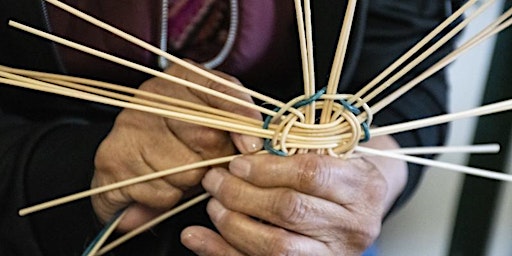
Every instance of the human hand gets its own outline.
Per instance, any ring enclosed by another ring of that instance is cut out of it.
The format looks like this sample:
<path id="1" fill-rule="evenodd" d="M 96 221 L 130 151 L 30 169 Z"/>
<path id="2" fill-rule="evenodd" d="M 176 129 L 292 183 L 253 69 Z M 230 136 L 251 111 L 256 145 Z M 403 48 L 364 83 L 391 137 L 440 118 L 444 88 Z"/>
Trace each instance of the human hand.
<path id="1" fill-rule="evenodd" d="M 304 154 L 287 157 L 281 157 L 270 155 L 257 155 L 240 157 L 232 161 L 228 169 L 217 168 L 208 172 L 203 181 L 203 186 L 214 198 L 209 202 L 207 210 L 220 235 L 203 227 L 190 227 L 182 232 L 182 243 L 199 255 L 360 255 L 376 238 L 380 232 L 382 218 L 403 187 L 405 180 L 405 166 L 402 162 L 386 159 L 379 159 L 379 167 L 371 161 L 360 158 L 344 160 L 321 155 Z M 391 168 L 383 171 L 382 167 Z"/>
<path id="2" fill-rule="evenodd" d="M 222 131 L 168 119 L 134 110 L 125 109 L 118 116 L 111 131 L 98 148 L 95 159 L 95 172 L 92 183 L 92 187 L 98 187 L 138 176 L 192 163 L 204 160 L 234 154 L 236 148 L 243 153 L 254 151 L 261 148 L 261 141 L 253 137 L 230 134 Z M 126 208 L 126 214 L 117 228 L 124 231 L 131 230 L 150 220 L 163 211 L 171 208 L 183 197 L 188 193 L 193 193 L 207 169 L 202 168 L 134 185 L 92 197 L 92 203 L 97 216 L 104 221 L 109 220 L 118 210 Z M 262 119 L 259 113 L 206 94 L 195 91 L 159 78 L 153 78 L 142 84 L 139 89 L 172 97 L 202 105 L 206 105 L 227 111 L 255 118 Z M 178 77 L 199 84 L 247 101 L 252 102 L 251 98 L 247 95 L 213 82 L 177 65 L 173 66 L 165 72 Z M 236 81 L 235 80 L 217 71 L 217 75 Z"/>

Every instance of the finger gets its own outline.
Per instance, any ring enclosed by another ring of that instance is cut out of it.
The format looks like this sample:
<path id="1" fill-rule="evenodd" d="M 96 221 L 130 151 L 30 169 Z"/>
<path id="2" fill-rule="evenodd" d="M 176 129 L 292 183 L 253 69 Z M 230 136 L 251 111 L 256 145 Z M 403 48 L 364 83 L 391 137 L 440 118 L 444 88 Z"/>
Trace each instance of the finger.
<path id="1" fill-rule="evenodd" d="M 181 236 L 181 241 L 185 246 L 191 250 L 196 254 L 200 256 L 213 256 L 217 255 L 222 256 L 239 256 L 244 255 L 234 248 L 228 243 L 218 234 L 211 230 L 203 227 L 197 226 L 192 226 L 194 227 L 189 227 L 182 231 Z"/>
<path id="2" fill-rule="evenodd" d="M 158 216 L 164 211 L 160 210 L 154 209 L 141 204 L 135 203 L 129 205 L 125 210 L 124 208 L 125 213 L 123 217 L 117 227 L 117 230 L 121 232 L 128 232 L 135 229 L 152 220 Z M 117 211 L 123 211 L 123 207 L 121 209 Z"/>
<path id="3" fill-rule="evenodd" d="M 208 172 L 202 182 L 203 186 L 211 195 L 222 203 L 226 207 L 231 210 L 255 217 L 281 227 L 309 236 L 320 237 L 325 235 L 326 228 L 339 223 L 333 223 L 333 219 L 341 221 L 349 221 L 353 219 L 350 212 L 346 209 L 339 205 L 320 198 L 316 198 L 287 188 L 260 188 L 252 185 L 230 174 L 226 171 L 219 168 L 215 168 Z M 308 220 L 316 220 L 313 222 Z"/>
<path id="4" fill-rule="evenodd" d="M 163 180 L 156 180 L 154 181 L 138 184 L 96 195 L 91 198 L 92 205 L 98 217 L 105 223 L 120 210 L 127 208 L 127 212 L 118 226 L 118 229 L 125 231 L 131 230 L 145 223 L 163 211 L 169 209 L 179 201 L 183 194 L 180 190 L 173 187 Z M 93 179 L 93 187 L 97 187 L 97 174 Z M 111 182 L 105 182 L 101 184 L 108 184 Z"/>
<path id="5" fill-rule="evenodd" d="M 230 162 L 229 169 L 234 175 L 255 185 L 261 187 L 286 187 L 307 194 L 318 197 L 341 204 L 349 204 L 359 202 L 362 200 L 370 200 L 370 204 L 381 200 L 378 195 L 385 194 L 386 188 L 386 184 L 380 172 L 376 169 L 374 165 L 362 159 L 356 159 L 344 160 L 327 156 L 312 154 L 301 154 L 288 157 L 282 157 L 270 155 L 256 155 L 239 157 Z M 372 190 L 372 194 L 367 192 Z"/>
<path id="6" fill-rule="evenodd" d="M 198 125 L 190 124 L 186 122 L 170 119 L 159 118 L 160 128 L 170 131 L 174 134 L 175 138 L 181 141 L 185 144 L 192 150 L 204 159 L 209 159 L 234 153 L 234 147 L 227 132 L 222 131 Z M 204 101 L 199 98 L 190 90 L 182 86 L 170 83 L 171 82 L 158 78 L 154 78 L 147 81 L 140 86 L 140 89 L 190 102 L 200 105 L 208 105 Z M 177 76 L 186 74 L 176 73 L 180 71 L 173 71 Z"/>
<path id="7" fill-rule="evenodd" d="M 279 227 L 268 225 L 253 219 L 245 215 L 229 210 L 216 200 L 212 198 L 207 207 L 208 213 L 214 224 L 225 240 L 239 250 L 248 255 L 316 255 L 325 255 L 326 250 L 326 246 L 322 243 L 301 235 L 286 230 Z"/>
<path id="8" fill-rule="evenodd" d="M 202 76 L 192 75 L 191 72 L 187 72 L 185 68 L 174 64 L 167 72 L 187 80 L 201 85 L 207 88 L 212 89 L 230 96 L 243 100 L 247 102 L 254 103 L 250 95 L 218 83 Z M 207 105 L 218 109 L 237 114 L 258 120 L 263 120 L 260 112 L 214 96 L 193 90 L 189 90 L 193 94 Z M 237 148 L 243 153 L 255 152 L 259 150 L 263 147 L 263 141 L 256 137 L 237 134 L 232 133 L 232 137 L 233 141 Z M 210 70 L 212 73 L 242 86 L 237 79 L 221 72 Z"/>
<path id="9" fill-rule="evenodd" d="M 164 119 L 154 116 L 131 110 L 125 110 L 116 119 L 116 130 L 110 134 L 105 143 L 109 148 L 101 151 L 106 151 L 107 159 L 103 160 L 115 176 L 120 180 L 142 175 L 192 163 L 203 160 L 203 158 L 178 139 L 172 131 L 168 129 Z M 179 188 L 185 190 L 198 184 L 203 176 L 206 169 L 202 168 L 164 177 L 162 179 L 166 181 L 171 185 Z"/>

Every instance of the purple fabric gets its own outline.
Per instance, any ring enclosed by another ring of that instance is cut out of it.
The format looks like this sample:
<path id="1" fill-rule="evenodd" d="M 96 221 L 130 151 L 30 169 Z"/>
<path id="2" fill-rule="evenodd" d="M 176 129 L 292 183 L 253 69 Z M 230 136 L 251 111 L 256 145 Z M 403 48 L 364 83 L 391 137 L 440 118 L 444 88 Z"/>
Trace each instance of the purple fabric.
<path id="1" fill-rule="evenodd" d="M 296 28 L 290 26 L 294 23 L 293 7 L 292 3 L 287 1 L 263 0 L 244 0 L 239 2 L 239 13 L 237 37 L 233 48 L 227 59 L 219 68 L 223 71 L 236 76 L 244 76 L 255 68 L 260 72 L 265 72 L 268 62 L 281 63 L 283 54 L 274 49 L 281 49 L 292 40 L 296 40 L 289 32 Z M 199 30 L 208 33 L 226 33 L 229 27 L 230 9 L 229 10 L 230 0 L 176 0 L 171 2 L 169 21 L 169 37 L 171 46 L 185 57 L 198 61 L 207 61 L 221 50 L 224 41 L 220 43 L 200 38 L 190 38 L 200 36 Z M 223 3 L 226 7 L 221 9 L 223 14 L 218 13 L 212 14 L 217 16 L 221 15 L 226 18 L 227 22 L 226 26 L 222 28 L 213 27 L 212 21 L 206 22 L 207 16 L 215 10 L 214 5 Z"/>
<path id="2" fill-rule="evenodd" d="M 245 0 L 239 2 L 239 27 L 237 39 L 233 50 L 224 64 L 220 66 L 220 69 L 236 76 L 259 75 L 263 72 L 269 71 L 273 67 L 272 63 L 286 65 L 291 64 L 282 56 L 289 56 L 287 52 L 283 52 L 282 49 L 295 51 L 294 47 L 296 39 L 295 34 L 293 7 L 293 3 L 289 1 L 261 0 Z M 252 74 L 247 74 L 250 70 Z"/>
<path id="3" fill-rule="evenodd" d="M 219 70 L 243 79 L 258 76 L 262 73 L 277 73 L 287 76 L 281 72 L 296 64 L 289 56 L 297 56 L 295 18 L 293 3 L 289 1 L 263 0 L 239 0 L 239 23 L 236 40 L 233 48 L 225 62 L 220 65 Z M 66 2 L 154 45 L 159 45 L 160 36 L 161 7 L 151 1 L 129 0 L 121 4 L 116 2 L 97 0 L 82 1 L 78 0 L 67 0 Z M 60 10 L 48 4 L 50 20 L 55 33 L 118 56 L 152 67 L 156 67 L 156 56 L 146 51 Z M 125 81 L 127 85 L 137 86 L 146 75 L 64 47 L 58 47 L 70 74 L 108 81 Z M 169 30 L 171 38 L 188 28 L 195 19 L 204 18 L 204 25 L 208 31 L 221 11 L 225 11 L 225 20 L 229 21 L 229 0 L 175 0 L 169 3 L 176 5 L 181 3 L 183 12 L 169 14 L 173 24 Z M 196 33 L 195 43 L 192 47 L 171 53 L 200 62 L 205 60 L 200 58 L 210 57 L 207 53 L 214 56 L 222 48 L 223 42 L 213 42 L 200 33 Z M 213 5 L 217 8 L 210 18 L 204 10 L 211 10 Z M 124 77 L 111 77 L 116 74 Z"/>
<path id="4" fill-rule="evenodd" d="M 179 49 L 183 46 L 184 42 L 196 26 L 198 22 L 202 20 L 206 14 L 205 14 L 215 0 L 175 0 L 170 2 L 168 25 L 169 37 L 170 43 L 175 49 Z"/>
<path id="5" fill-rule="evenodd" d="M 127 32 L 154 45 L 159 45 L 161 14 L 161 7 L 153 1 L 127 0 L 122 2 L 116 1 L 90 0 L 85 1 L 79 0 L 66 0 L 64 2 Z M 136 62 L 147 66 L 156 67 L 157 60 L 155 55 L 114 35 L 59 9 L 48 3 L 47 7 L 51 25 L 54 33 L 86 45 Z M 81 52 L 60 45 L 58 49 L 69 73 L 78 76 L 83 76 L 106 81 L 122 81 L 129 85 L 137 85 L 144 79 L 146 75 Z"/>

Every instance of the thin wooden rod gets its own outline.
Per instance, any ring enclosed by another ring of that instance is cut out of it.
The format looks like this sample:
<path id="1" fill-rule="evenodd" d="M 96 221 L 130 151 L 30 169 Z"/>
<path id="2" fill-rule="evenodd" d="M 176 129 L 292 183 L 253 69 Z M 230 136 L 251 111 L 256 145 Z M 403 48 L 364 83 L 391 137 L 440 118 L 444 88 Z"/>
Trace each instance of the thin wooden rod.
<path id="1" fill-rule="evenodd" d="M 507 100 L 483 106 L 469 110 L 456 113 L 447 114 L 418 120 L 401 123 L 393 125 L 385 126 L 371 129 L 372 137 L 394 134 L 402 132 L 436 125 L 446 123 L 460 119 L 465 118 L 480 116 L 511 110 L 512 108 L 512 99 Z"/>
<path id="2" fill-rule="evenodd" d="M 19 70 L 6 67 L 0 65 L 0 71 L 11 72 L 16 72 L 13 74 L 30 75 L 38 77 L 44 81 L 57 85 L 63 86 L 90 93 L 124 101 L 181 113 L 227 122 L 236 123 L 256 127 L 262 127 L 262 121 L 209 107 L 191 103 L 186 101 L 180 100 L 149 92 L 117 85 L 99 82 L 94 80 L 82 79 L 33 71 Z M 120 91 L 126 93 L 130 93 L 135 95 L 144 96 L 144 98 L 134 97 L 105 90 L 97 89 L 95 87 L 104 88 L 116 91 Z M 93 84 L 93 87 L 67 81 L 72 81 L 83 82 Z M 154 99 L 158 102 L 146 100 L 145 98 Z M 165 105 L 159 102 L 165 102 Z"/>
<path id="3" fill-rule="evenodd" d="M 49 40 L 75 49 L 110 61 L 151 75 L 185 86 L 192 89 L 197 90 L 202 92 L 239 105 L 245 107 L 252 109 L 271 116 L 275 115 L 274 111 L 265 108 L 229 95 L 224 94 L 209 88 L 204 87 L 186 80 L 175 77 L 160 71 L 149 68 L 139 64 L 96 50 L 65 39 L 19 23 L 14 21 L 10 20 L 9 25 L 16 28 Z"/>
<path id="4" fill-rule="evenodd" d="M 208 193 L 205 193 L 167 212 L 159 216 L 147 223 L 134 230 L 130 231 L 114 241 L 110 243 L 101 249 L 99 251 L 97 255 L 103 255 L 132 238 L 146 231 L 162 222 L 167 219 L 199 203 L 211 197 Z"/>
<path id="5" fill-rule="evenodd" d="M 337 94 L 339 82 L 341 77 L 341 74 L 343 70 L 344 62 L 351 32 L 353 21 L 354 19 L 357 2 L 356 0 L 348 0 L 347 7 L 340 33 L 337 46 L 327 87 L 326 94 Z M 328 99 L 327 103 L 323 109 L 321 115 L 320 123 L 325 123 L 330 122 L 330 113 L 331 115 L 333 101 Z"/>
<path id="6" fill-rule="evenodd" d="M 460 17 L 471 7 L 479 0 L 469 0 L 462 6 L 445 20 L 441 23 L 433 30 L 415 45 L 393 63 L 377 76 L 369 83 L 354 95 L 353 99 L 348 102 L 353 103 L 355 98 L 362 98 L 364 94 L 380 83 L 383 79 L 387 77 L 394 71 L 403 64 L 436 37 L 445 29 L 452 24 L 456 20 Z"/>
<path id="7" fill-rule="evenodd" d="M 176 113 L 180 113 L 208 119 L 231 124 L 236 124 L 244 126 L 250 126 L 254 128 L 258 128 L 262 127 L 263 122 L 261 121 L 254 123 L 258 120 L 248 118 L 242 118 L 243 116 L 234 114 L 234 113 L 223 111 L 219 111 L 214 108 L 208 108 L 208 111 L 200 111 L 195 108 L 194 109 L 190 109 L 168 104 L 164 104 L 157 101 L 151 101 L 144 98 L 130 96 L 110 91 L 65 81 L 45 78 L 41 79 L 44 81 L 85 92 L 118 100 L 155 108 L 170 111 Z M 251 120 L 251 122 L 244 122 L 247 119 Z M 182 121 L 189 122 L 186 120 L 180 120 Z"/>
<path id="8" fill-rule="evenodd" d="M 449 163 L 427 159 L 411 156 L 387 152 L 380 150 L 373 149 L 357 146 L 355 151 L 359 152 L 373 155 L 380 156 L 397 159 L 409 162 L 426 166 L 439 168 L 443 169 L 476 176 L 497 180 L 503 181 L 512 182 L 512 175 L 508 174 L 491 171 L 477 168 L 470 167 Z"/>
<path id="9" fill-rule="evenodd" d="M 123 101 L 96 95 L 68 88 L 56 88 L 51 83 L 48 87 L 44 82 L 36 80 L 29 82 L 23 82 L 18 80 L 6 79 L 0 78 L 0 81 L 3 83 L 30 89 L 47 92 L 90 101 L 119 107 L 132 109 L 145 112 L 150 113 L 164 117 L 195 124 L 206 126 L 211 128 L 253 136 L 271 138 L 273 135 L 273 131 L 259 127 L 255 127 L 228 122 L 223 122 L 216 119 L 201 117 L 194 114 L 190 114 L 175 112 L 167 110 Z"/>
<path id="10" fill-rule="evenodd" d="M 3 71 L 20 75 L 32 77 L 43 80 L 48 81 L 51 79 L 52 83 L 56 83 L 59 81 L 67 81 L 79 84 L 112 90 L 135 95 L 165 103 L 190 109 L 206 113 L 215 114 L 221 116 L 229 117 L 238 120 L 260 126 L 262 125 L 262 121 L 229 112 L 206 106 L 197 104 L 183 100 L 178 99 L 151 92 L 115 84 L 98 81 L 95 80 L 56 74 L 34 71 L 19 69 L 9 67 L 0 65 L 0 70 Z"/>
<path id="11" fill-rule="evenodd" d="M 493 1 L 489 1 L 483 5 L 468 17 L 440 39 L 437 41 L 430 47 L 409 63 L 403 68 L 366 96 L 363 99 L 364 102 L 369 102 L 379 94 L 392 85 L 397 81 L 430 56 L 449 41 L 452 39 L 470 23 L 474 19 L 483 12 L 490 6 Z M 399 89 L 405 88 L 409 88 L 404 86 Z"/>
<path id="12" fill-rule="evenodd" d="M 144 41 L 125 32 L 87 14 L 75 8 L 56 0 L 46 0 L 46 2 L 50 3 L 62 9 L 67 12 L 76 16 L 94 25 L 110 32 L 117 36 L 126 40 L 164 58 L 176 64 L 186 68 L 204 77 L 238 91 L 246 93 L 256 98 L 273 105 L 281 107 L 284 103 L 262 94 L 242 86 L 198 67 L 190 63 L 172 55 Z"/>
<path id="13" fill-rule="evenodd" d="M 315 93 L 313 49 L 313 45 L 311 23 L 311 13 L 309 0 L 304 1 L 304 9 L 302 6 L 302 0 L 294 0 L 299 38 L 303 78 L 303 82 L 304 94 L 307 99 Z M 314 121 L 314 103 L 313 103 L 306 107 L 305 116 L 305 123 L 312 124 Z"/>
<path id="14" fill-rule="evenodd" d="M 309 84 L 306 96 L 309 97 L 313 96 L 316 92 L 315 70 L 314 59 L 313 29 L 312 26 L 312 12 L 311 7 L 310 0 L 304 0 L 305 12 L 305 22 L 306 34 L 308 58 L 307 62 L 309 67 L 308 69 L 309 75 Z M 315 109 L 315 101 L 306 106 L 306 124 L 314 124 L 316 119 L 315 114 L 316 116 Z"/>
<path id="15" fill-rule="evenodd" d="M 84 191 L 63 197 L 52 200 L 39 204 L 21 209 L 19 212 L 20 217 L 30 214 L 64 204 L 88 197 L 128 186 L 156 179 L 190 170 L 212 166 L 229 162 L 240 155 L 231 156 L 208 160 L 165 170 L 125 180 L 100 187 Z"/>
<path id="16" fill-rule="evenodd" d="M 118 100 L 84 92 L 68 88 L 56 87 L 55 85 L 24 77 L 22 77 L 17 80 L 0 78 L 0 82 L 26 88 L 62 95 L 119 107 L 132 109 L 149 113 L 165 117 L 200 125 L 207 126 L 211 128 L 263 138 L 272 138 L 277 131 L 282 136 L 279 131 L 250 126 L 229 122 L 223 122 L 215 119 L 199 117 L 195 115 L 184 114 L 166 110 Z M 300 135 L 290 134 L 286 136 L 289 143 L 302 143 L 305 148 L 317 148 L 317 144 L 324 144 L 328 145 L 333 143 L 333 141 L 342 141 L 353 136 L 349 133 L 343 134 L 337 134 L 332 131 L 333 136 L 327 137 L 319 137 L 313 132 Z M 6 74 L 7 76 L 16 76 L 12 74 Z M 324 135 L 324 133 L 320 132 L 318 133 Z M 2 73 L 0 70 L 0 77 Z"/>
<path id="17" fill-rule="evenodd" d="M 415 86 L 434 74 L 454 61 L 462 54 L 476 46 L 483 41 L 507 28 L 512 25 L 512 22 L 510 18 L 512 15 L 512 7 L 496 21 L 491 24 L 485 29 L 451 53 L 446 56 L 421 74 L 386 97 L 371 107 L 372 113 L 376 113 L 407 92 Z"/>
<path id="18" fill-rule="evenodd" d="M 384 150 L 384 151 L 393 153 L 398 154 L 413 155 L 436 154 L 459 153 L 482 154 L 498 153 L 500 150 L 500 144 L 481 144 L 483 145 L 459 146 L 450 146 L 428 147 L 418 147 L 404 148 L 389 150 Z"/>

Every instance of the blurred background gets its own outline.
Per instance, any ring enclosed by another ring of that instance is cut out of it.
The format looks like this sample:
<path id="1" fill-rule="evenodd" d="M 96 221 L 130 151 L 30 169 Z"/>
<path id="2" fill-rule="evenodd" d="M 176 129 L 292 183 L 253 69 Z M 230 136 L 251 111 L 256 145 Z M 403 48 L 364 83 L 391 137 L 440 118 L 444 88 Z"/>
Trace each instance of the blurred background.
<path id="1" fill-rule="evenodd" d="M 381 256 L 393 256 L 412 255 L 416 256 L 475 255 L 503 256 L 512 254 L 512 184 L 493 181 L 458 174 L 448 171 L 431 168 L 427 171 L 421 186 L 410 203 L 399 212 L 390 217 L 384 226 L 379 244 Z M 509 28 L 499 36 L 489 40 L 465 54 L 449 67 L 449 76 L 452 87 L 450 97 L 450 112 L 456 112 L 466 110 L 488 103 L 512 98 L 512 29 Z M 484 156 L 480 155 L 448 154 L 440 156 L 439 160 L 454 163 L 512 173 L 511 132 L 512 112 L 484 118 L 471 118 L 452 123 L 448 144 L 455 146 L 479 143 L 500 143 L 503 151 L 497 155 Z M 503 12 L 504 8 L 512 6 L 512 0 L 500 0 L 467 28 L 459 42 L 463 42 L 492 21 Z"/>

